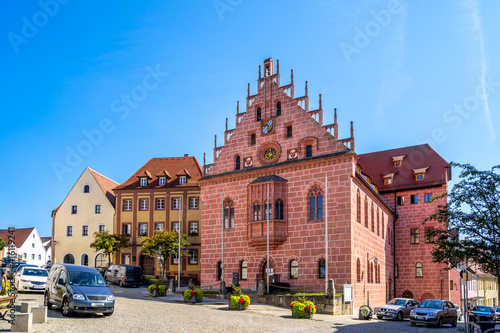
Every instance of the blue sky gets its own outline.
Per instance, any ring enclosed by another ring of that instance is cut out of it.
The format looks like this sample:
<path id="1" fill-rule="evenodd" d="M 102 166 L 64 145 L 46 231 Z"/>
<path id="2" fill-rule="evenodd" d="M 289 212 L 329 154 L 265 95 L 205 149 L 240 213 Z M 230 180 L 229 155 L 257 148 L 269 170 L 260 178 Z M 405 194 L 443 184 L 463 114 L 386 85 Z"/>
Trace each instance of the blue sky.
<path id="1" fill-rule="evenodd" d="M 255 94 L 259 65 L 268 57 L 279 58 L 283 84 L 288 84 L 290 69 L 294 70 L 297 97 L 304 91 L 304 81 L 308 81 L 311 110 L 317 107 L 317 94 L 322 93 L 325 124 L 333 122 L 333 109 L 337 108 L 341 137 L 349 137 L 349 122 L 354 121 L 357 154 L 428 142 L 445 160 L 472 164 L 484 170 L 500 163 L 500 66 L 499 1 L 436 1 L 262 1 L 252 0 L 168 1 L 125 1 L 115 2 L 64 0 L 11 1 L 3 2 L 0 18 L 0 64 L 1 114 L 0 147 L 2 155 L 0 170 L 4 180 L 0 194 L 1 226 L 37 227 L 43 236 L 51 234 L 51 211 L 59 205 L 87 165 L 121 184 L 150 158 L 193 155 L 203 164 L 203 153 L 207 152 L 207 163 L 211 163 L 214 134 L 222 143 L 226 116 L 232 129 L 237 100 L 244 109 L 248 81 Z"/>

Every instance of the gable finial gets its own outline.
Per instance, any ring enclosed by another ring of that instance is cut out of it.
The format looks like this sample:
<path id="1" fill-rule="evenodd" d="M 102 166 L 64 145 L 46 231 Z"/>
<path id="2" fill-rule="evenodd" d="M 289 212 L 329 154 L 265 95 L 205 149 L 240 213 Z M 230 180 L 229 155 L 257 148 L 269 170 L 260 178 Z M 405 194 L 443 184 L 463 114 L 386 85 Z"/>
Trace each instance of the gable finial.
<path id="1" fill-rule="evenodd" d="M 237 114 L 239 114 L 239 101 L 237 101 Z"/>
<path id="2" fill-rule="evenodd" d="M 293 69 L 291 69 L 291 84 L 295 83 L 294 82 L 293 75 Z"/>
<path id="3" fill-rule="evenodd" d="M 261 65 L 259 65 L 259 79 L 261 79 Z"/>
<path id="4" fill-rule="evenodd" d="M 250 95 L 250 83 L 248 83 L 247 94 L 248 98 Z"/>
<path id="5" fill-rule="evenodd" d="M 305 96 L 308 96 L 308 81 L 305 81 Z"/>
<path id="6" fill-rule="evenodd" d="M 227 131 L 228 129 L 228 119 L 226 116 L 225 130 Z"/>
<path id="7" fill-rule="evenodd" d="M 350 138 L 354 138 L 353 131 L 353 121 L 349 122 L 351 123 L 350 134 Z"/>
<path id="8" fill-rule="evenodd" d="M 337 124 L 337 108 L 334 108 L 334 124 Z"/>
<path id="9" fill-rule="evenodd" d="M 279 59 L 277 59 L 277 74 L 279 74 Z"/>
<path id="10" fill-rule="evenodd" d="M 319 94 L 319 109 L 322 110 L 322 100 L 321 96 L 323 95 Z"/>
<path id="11" fill-rule="evenodd" d="M 217 135 L 215 135 L 214 145 L 216 149 L 217 147 Z"/>
<path id="12" fill-rule="evenodd" d="M 204 166 L 206 166 L 206 152 L 204 152 L 203 163 Z"/>

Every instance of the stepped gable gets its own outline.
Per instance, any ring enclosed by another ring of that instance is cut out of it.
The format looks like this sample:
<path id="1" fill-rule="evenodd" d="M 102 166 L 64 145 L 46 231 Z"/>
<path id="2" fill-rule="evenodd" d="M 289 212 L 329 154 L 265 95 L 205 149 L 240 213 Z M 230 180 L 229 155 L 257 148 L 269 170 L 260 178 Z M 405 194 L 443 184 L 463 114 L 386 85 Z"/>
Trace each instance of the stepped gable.
<path id="1" fill-rule="evenodd" d="M 213 163 L 209 165 L 205 164 L 205 175 L 211 176 L 225 173 L 240 169 L 252 169 L 280 163 L 297 161 L 307 158 L 307 145 L 312 147 L 311 156 L 316 157 L 329 154 L 342 154 L 354 150 L 354 139 L 351 122 L 351 136 L 345 139 L 339 139 L 336 109 L 334 124 L 323 125 L 323 113 L 321 95 L 318 96 L 319 106 L 317 110 L 309 110 L 309 102 L 308 89 L 306 80 L 304 94 L 296 98 L 293 77 L 293 69 L 290 76 L 291 84 L 281 85 L 281 76 L 279 72 L 279 61 L 275 62 L 277 66 L 275 72 L 273 58 L 264 60 L 264 75 L 261 74 L 261 69 L 259 65 L 259 78 L 257 82 L 257 93 L 250 96 L 250 83 L 248 87 L 245 112 L 240 113 L 238 104 L 234 129 L 228 129 L 228 122 L 226 118 L 226 129 L 224 133 L 224 145 L 218 147 L 216 135 L 213 156 Z"/>
<path id="2" fill-rule="evenodd" d="M 183 174 L 189 175 L 186 186 L 198 186 L 197 180 L 202 177 L 203 172 L 201 166 L 194 156 L 185 156 L 183 157 L 155 158 L 151 159 L 131 176 L 128 180 L 118 186 L 115 187 L 114 190 L 154 188 L 165 188 L 174 187 L 179 185 L 179 180 L 178 175 Z M 140 186 L 140 176 L 147 177 L 152 177 L 147 186 Z M 159 183 L 159 177 L 165 176 L 167 179 L 166 185 L 160 186 Z M 172 178 L 169 175 L 177 175 Z"/>
<path id="3" fill-rule="evenodd" d="M 445 160 L 427 144 L 418 145 L 399 148 L 359 155 L 358 164 L 362 168 L 361 172 L 371 178 L 373 183 L 377 185 L 380 193 L 382 193 L 412 189 L 445 185 L 451 178 L 451 169 L 448 162 Z M 416 173 L 423 173 L 423 180 L 416 180 Z M 392 177 L 391 184 L 385 184 L 384 177 Z M 395 165 L 399 160 L 400 166 Z"/>

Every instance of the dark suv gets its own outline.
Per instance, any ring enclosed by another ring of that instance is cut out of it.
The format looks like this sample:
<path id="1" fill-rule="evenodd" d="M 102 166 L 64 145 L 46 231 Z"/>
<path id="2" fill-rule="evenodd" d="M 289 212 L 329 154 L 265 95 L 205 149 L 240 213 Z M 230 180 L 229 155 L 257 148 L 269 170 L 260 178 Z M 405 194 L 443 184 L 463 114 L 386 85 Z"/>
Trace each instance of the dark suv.
<path id="1" fill-rule="evenodd" d="M 63 316 L 70 316 L 73 312 L 89 314 L 101 313 L 106 316 L 113 314 L 115 301 L 114 296 L 99 272 L 94 268 L 86 266 L 63 264 L 55 264 L 51 270 L 46 285 L 44 296 L 44 304 L 49 310 L 54 305 L 58 306 L 61 310 Z"/>
<path id="2" fill-rule="evenodd" d="M 112 264 L 106 271 L 104 277 L 106 281 L 117 284 L 122 287 L 125 286 L 132 286 L 139 287 L 143 283 L 143 279 L 142 270 L 139 266 L 134 266 L 119 264 Z"/>

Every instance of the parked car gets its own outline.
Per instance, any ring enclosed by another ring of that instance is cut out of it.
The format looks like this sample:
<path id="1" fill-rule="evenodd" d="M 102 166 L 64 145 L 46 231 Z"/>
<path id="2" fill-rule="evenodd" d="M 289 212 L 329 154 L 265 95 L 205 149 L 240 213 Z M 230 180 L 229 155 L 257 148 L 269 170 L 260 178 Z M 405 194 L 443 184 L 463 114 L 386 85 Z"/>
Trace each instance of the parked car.
<path id="1" fill-rule="evenodd" d="M 39 291 L 44 292 L 48 276 L 48 272 L 44 269 L 36 267 L 31 267 L 31 265 L 24 265 L 19 267 L 21 268 L 16 272 L 14 282 L 17 289 L 19 293 L 26 291 Z"/>
<path id="2" fill-rule="evenodd" d="M 54 264 L 49 275 L 44 294 L 44 303 L 50 310 L 54 304 L 60 308 L 63 316 L 69 316 L 74 312 L 78 313 L 89 314 L 101 313 L 106 316 L 113 315 L 115 300 L 114 296 L 101 275 L 95 268 L 85 266 L 65 264 Z"/>
<path id="3" fill-rule="evenodd" d="M 496 307 L 495 310 L 495 318 L 494 318 L 496 321 L 500 321 L 500 306 L 498 307 Z"/>
<path id="4" fill-rule="evenodd" d="M 411 310 L 418 306 L 420 303 L 413 299 L 403 298 L 394 298 L 385 305 L 375 309 L 375 313 L 378 319 L 382 319 L 387 317 L 401 321 L 404 318 L 409 318 Z"/>
<path id="5" fill-rule="evenodd" d="M 15 261 L 13 258 L 8 257 L 4 257 L 2 260 L 1 267 L 6 267 L 11 263 Z"/>
<path id="6" fill-rule="evenodd" d="M 10 269 L 6 272 L 8 273 L 6 274 L 8 279 L 11 279 L 15 277 L 15 273 L 17 272 L 19 268 L 24 266 L 37 267 L 38 269 L 38 266 L 29 264 L 27 264 L 24 262 L 13 262 L 11 265 Z"/>
<path id="7" fill-rule="evenodd" d="M 492 320 L 494 320 L 495 316 L 495 308 L 489 306 L 485 306 L 479 305 L 480 306 L 475 306 L 473 310 L 471 312 L 471 316 L 473 317 L 474 321 L 475 322 L 479 321 L 479 316 L 486 317 L 487 317 Z"/>
<path id="8" fill-rule="evenodd" d="M 139 266 L 134 266 L 118 264 L 114 264 L 109 267 L 106 271 L 104 277 L 106 281 L 117 284 L 122 287 L 125 286 L 132 286 L 139 287 L 143 283 L 143 279 L 142 270 Z"/>
<path id="9" fill-rule="evenodd" d="M 419 306 L 411 311 L 410 316 L 410 323 L 413 327 L 417 324 L 430 324 L 441 328 L 444 324 L 451 324 L 452 327 L 456 327 L 458 319 L 457 311 L 452 302 L 445 300 L 428 299 L 423 301 Z"/>
<path id="10" fill-rule="evenodd" d="M 459 305 L 455 304 L 454 305 L 457 310 L 458 321 L 461 321 L 462 319 L 462 313 Z"/>

